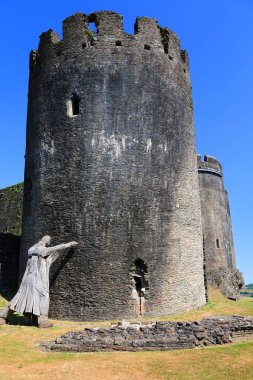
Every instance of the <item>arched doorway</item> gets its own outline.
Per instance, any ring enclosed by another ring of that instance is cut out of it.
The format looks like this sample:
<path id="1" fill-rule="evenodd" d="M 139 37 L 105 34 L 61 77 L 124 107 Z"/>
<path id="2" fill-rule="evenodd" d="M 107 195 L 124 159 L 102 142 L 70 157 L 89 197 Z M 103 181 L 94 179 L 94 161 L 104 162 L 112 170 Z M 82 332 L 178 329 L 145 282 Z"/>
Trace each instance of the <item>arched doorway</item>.
<path id="1" fill-rule="evenodd" d="M 138 258 L 132 263 L 131 269 L 133 284 L 134 287 L 133 292 L 133 297 L 136 301 L 136 311 L 139 316 L 140 316 L 144 315 L 145 311 L 145 306 L 146 294 L 149 287 L 148 285 L 147 276 L 148 271 L 147 270 L 147 266 L 142 259 Z"/>

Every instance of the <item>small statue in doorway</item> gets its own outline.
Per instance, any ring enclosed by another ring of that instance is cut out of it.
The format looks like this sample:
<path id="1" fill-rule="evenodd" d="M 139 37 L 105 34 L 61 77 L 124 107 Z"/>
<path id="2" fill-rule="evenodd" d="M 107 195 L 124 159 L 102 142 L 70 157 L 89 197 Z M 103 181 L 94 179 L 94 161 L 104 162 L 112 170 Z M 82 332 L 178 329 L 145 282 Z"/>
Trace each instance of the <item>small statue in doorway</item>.
<path id="1" fill-rule="evenodd" d="M 50 236 L 44 236 L 40 241 L 28 250 L 28 259 L 26 269 L 18 291 L 14 297 L 4 309 L 0 310 L 0 324 L 5 324 L 8 316 L 14 312 L 23 313 L 26 318 L 26 321 L 32 324 L 38 324 L 39 327 L 51 327 L 54 325 L 48 320 L 49 304 L 49 273 L 51 264 L 60 256 L 61 251 L 78 246 L 77 242 L 73 241 L 66 244 L 61 244 L 53 247 L 49 247 L 51 240 Z"/>

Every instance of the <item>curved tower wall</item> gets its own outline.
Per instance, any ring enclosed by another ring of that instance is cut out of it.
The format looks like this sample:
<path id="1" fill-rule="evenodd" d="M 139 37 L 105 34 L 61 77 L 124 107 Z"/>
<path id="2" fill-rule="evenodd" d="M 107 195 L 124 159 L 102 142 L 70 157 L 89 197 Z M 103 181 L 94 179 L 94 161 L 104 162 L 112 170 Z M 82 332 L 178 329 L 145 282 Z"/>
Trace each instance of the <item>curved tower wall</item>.
<path id="1" fill-rule="evenodd" d="M 134 36 L 123 32 L 121 15 L 105 11 L 86 16 L 80 12 L 63 21 L 63 40 L 52 30 L 41 35 L 39 50 L 31 52 L 25 176 L 25 195 L 21 260 L 24 270 L 27 248 L 46 233 L 52 236 L 52 244 L 75 240 L 80 244 L 74 253 L 70 252 L 57 262 L 52 270 L 51 287 L 51 317 L 91 320 L 131 317 L 139 314 L 137 291 L 138 274 L 133 275 L 136 263 L 143 263 L 145 275 L 145 287 L 142 294 L 142 313 L 153 315 L 171 314 L 201 306 L 205 303 L 200 202 L 196 164 L 192 98 L 187 53 L 180 50 L 179 38 L 167 28 L 160 28 L 155 20 L 144 17 L 136 19 Z M 97 30 L 95 37 L 88 29 L 90 22 L 95 22 Z M 72 108 L 73 97 L 79 103 Z"/>
<path id="2" fill-rule="evenodd" d="M 205 155 L 203 162 L 198 155 L 198 167 L 199 177 L 203 232 L 204 252 L 207 280 L 210 283 L 219 286 L 224 294 L 229 298 L 237 298 L 239 294 L 240 283 L 243 282 L 241 274 L 237 271 L 236 264 L 230 212 L 228 194 L 224 187 L 222 167 L 218 160 L 213 157 Z"/>

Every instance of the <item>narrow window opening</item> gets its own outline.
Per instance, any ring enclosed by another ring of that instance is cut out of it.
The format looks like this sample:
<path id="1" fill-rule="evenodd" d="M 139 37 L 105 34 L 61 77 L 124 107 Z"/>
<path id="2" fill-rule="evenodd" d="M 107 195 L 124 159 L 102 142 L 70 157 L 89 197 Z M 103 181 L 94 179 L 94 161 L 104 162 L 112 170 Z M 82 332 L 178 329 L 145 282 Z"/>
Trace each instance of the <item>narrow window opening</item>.
<path id="1" fill-rule="evenodd" d="M 120 41 L 116 41 L 116 46 L 122 46 L 122 42 Z"/>
<path id="2" fill-rule="evenodd" d="M 79 115 L 80 111 L 80 98 L 75 94 L 73 94 L 71 98 L 67 103 L 67 109 L 68 115 L 72 117 L 75 116 Z"/>
<path id="3" fill-rule="evenodd" d="M 216 239 L 216 248 L 220 248 L 220 244 L 219 239 Z"/>
<path id="4" fill-rule="evenodd" d="M 168 42 L 165 42 L 164 45 L 164 50 L 165 54 L 169 54 L 169 46 Z"/>
<path id="5" fill-rule="evenodd" d="M 95 22 L 89 22 L 89 31 L 92 35 L 93 33 L 94 38 L 96 36 L 98 31 L 97 32 L 97 28 Z"/>
<path id="6" fill-rule="evenodd" d="M 95 42 L 95 39 L 98 32 L 95 22 L 89 22 L 89 26 L 88 35 L 89 44 L 90 46 L 94 46 Z"/>
<path id="7" fill-rule="evenodd" d="M 186 73 L 186 69 L 185 68 L 183 69 L 184 73 Z"/>
<path id="8" fill-rule="evenodd" d="M 84 49 L 88 46 L 87 45 L 86 43 L 82 43 L 82 49 Z"/>
<path id="9" fill-rule="evenodd" d="M 147 266 L 142 259 L 138 258 L 132 263 L 131 270 L 133 280 L 134 284 L 134 291 L 136 302 L 136 311 L 138 315 L 142 316 L 145 312 L 144 306 L 147 293 L 148 288 L 149 290 L 149 285 L 147 279 Z"/>
<path id="10" fill-rule="evenodd" d="M 168 57 L 170 58 L 168 59 L 173 60 L 173 57 L 171 56 Z"/>
<path id="11" fill-rule="evenodd" d="M 144 47 L 145 50 L 150 50 L 151 49 L 150 45 L 145 44 Z"/>
<path id="12" fill-rule="evenodd" d="M 80 100 L 77 96 L 73 96 L 72 101 L 72 109 L 73 115 L 78 115 L 79 113 L 79 106 Z"/>
<path id="13" fill-rule="evenodd" d="M 56 53 L 57 58 L 58 57 L 61 56 L 61 50 L 57 50 Z"/>

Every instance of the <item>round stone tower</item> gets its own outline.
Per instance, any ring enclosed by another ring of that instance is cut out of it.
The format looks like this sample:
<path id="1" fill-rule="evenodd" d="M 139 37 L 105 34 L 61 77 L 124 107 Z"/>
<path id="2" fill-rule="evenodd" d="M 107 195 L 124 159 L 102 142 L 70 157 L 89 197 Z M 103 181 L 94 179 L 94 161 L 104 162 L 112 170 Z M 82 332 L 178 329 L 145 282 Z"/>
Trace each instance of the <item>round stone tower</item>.
<path id="1" fill-rule="evenodd" d="M 202 216 L 204 253 L 207 281 L 214 285 L 218 285 L 223 293 L 229 298 L 234 299 L 238 298 L 240 288 L 243 284 L 242 274 L 237 270 L 236 265 L 234 248 L 228 194 L 224 187 L 223 175 L 221 165 L 217 159 L 210 156 L 205 155 L 203 162 L 198 155 L 198 166 L 201 202 Z"/>
<path id="2" fill-rule="evenodd" d="M 180 312 L 201 306 L 205 303 L 200 199 L 196 163 L 192 100 L 187 53 L 180 50 L 180 41 L 170 29 L 159 27 L 156 20 L 143 17 L 136 20 L 134 36 L 124 32 L 122 16 L 113 12 L 103 11 L 87 16 L 79 12 L 63 21 L 63 40 L 52 29 L 41 35 L 39 49 L 31 52 L 25 176 L 25 192 L 21 259 L 23 272 L 28 247 L 47 233 L 52 237 L 52 245 L 75 239 L 79 244 L 78 249 L 68 253 L 52 267 L 50 312 L 52 317 L 85 320 L 97 320 L 133 317 L 137 315 L 162 315 Z M 96 30 L 90 30 L 93 23 Z"/>

